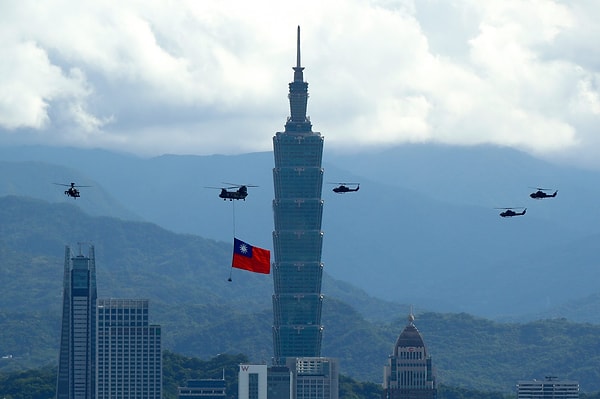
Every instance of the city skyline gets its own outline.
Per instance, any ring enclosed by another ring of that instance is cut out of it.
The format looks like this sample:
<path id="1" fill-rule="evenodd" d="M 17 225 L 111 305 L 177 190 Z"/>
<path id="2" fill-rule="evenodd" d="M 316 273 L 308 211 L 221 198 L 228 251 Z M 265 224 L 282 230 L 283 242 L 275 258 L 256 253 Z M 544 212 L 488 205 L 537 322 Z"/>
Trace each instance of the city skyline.
<path id="1" fill-rule="evenodd" d="M 478 331 L 487 331 L 488 329 L 492 329 L 488 332 L 492 333 L 497 330 L 499 331 L 498 335 L 500 338 L 500 333 L 503 337 L 505 334 L 501 331 L 508 331 L 505 329 L 510 327 L 513 331 L 517 332 L 516 336 L 522 336 L 527 337 L 527 335 L 522 335 L 532 330 L 532 328 L 540 334 L 544 334 L 542 337 L 550 337 L 545 335 L 543 326 L 549 323 L 544 323 L 540 322 L 527 324 L 520 327 L 516 325 L 509 326 L 504 324 L 492 323 L 488 321 L 480 324 L 478 321 L 476 328 L 474 328 Z M 569 331 L 569 335 L 577 334 L 577 337 L 582 336 L 579 334 L 589 334 L 585 331 L 594 331 L 591 326 L 587 327 L 583 325 L 578 325 L 562 320 L 564 321 L 557 320 L 554 324 L 553 330 L 560 330 L 555 332 L 559 335 L 562 330 L 563 332 L 561 325 L 564 325 L 567 330 Z M 469 325 L 472 322 L 470 318 L 466 317 L 460 317 L 456 321 L 456 316 L 454 317 L 455 321 L 454 324 L 465 326 Z M 458 332 L 455 330 L 450 331 L 447 324 L 445 328 L 444 326 L 438 326 L 436 323 L 436 327 L 432 329 L 435 330 L 440 328 L 445 331 L 449 331 L 446 333 L 457 338 L 460 338 L 460 334 L 455 334 Z M 109 263 L 113 264 L 111 268 L 112 273 L 118 273 L 118 269 L 122 269 L 118 267 L 118 261 L 113 259 L 107 258 Z M 111 248 L 111 252 L 116 251 L 117 254 L 122 253 L 122 247 L 118 246 L 113 247 L 115 248 Z M 454 346 L 459 346 L 459 347 L 463 344 L 464 340 L 456 341 L 452 339 Z M 446 350 L 440 347 L 434 354 L 439 358 L 439 354 Z M 28 292 L 33 292 L 30 286 L 24 285 L 23 284 L 23 288 Z M 534 345 L 533 336 L 528 338 L 533 340 L 525 342 L 525 344 L 530 345 Z M 154 267 L 150 263 L 149 266 L 150 268 L 149 272 L 153 273 Z M 98 242 L 102 245 L 106 245 L 105 240 L 101 240 Z M 35 227 L 35 231 L 39 231 L 39 227 L 36 225 L 29 227 Z M 148 289 L 152 287 L 145 287 L 137 287 L 137 289 Z M 518 345 L 514 348 L 522 348 L 522 346 L 518 346 L 519 342 L 512 342 Z M 560 375 L 567 375 L 567 372 L 560 372 L 559 376 Z M 137 267 L 137 263 L 132 263 L 131 267 Z M 126 276 L 122 274 L 115 274 L 121 277 L 120 279 Z M 429 320 L 427 324 L 431 325 L 431 316 L 429 316 Z M 430 336 L 431 332 L 430 333 L 428 328 L 425 332 Z M 511 341 L 506 341 L 507 343 L 503 346 L 510 345 Z M 129 248 L 128 251 L 131 251 L 131 247 L 126 244 L 126 248 Z M 472 360 L 479 365 L 479 361 L 475 359 Z M 60 233 L 58 237 L 64 237 L 64 234 Z M 164 295 L 157 291 L 156 294 L 161 296 Z M 496 327 L 501 327 L 505 330 L 500 330 L 496 328 Z M 474 338 L 470 335 L 464 338 Z M 215 285 L 215 282 L 211 281 L 211 285 Z M 487 334 L 481 337 L 490 337 Z M 12 228 L 8 224 L 6 228 Z M 120 230 L 120 227 L 115 230 L 116 231 Z M 40 274 L 42 276 L 40 272 L 36 272 L 36 274 Z M 174 296 L 172 295 L 167 295 L 167 297 Z M 147 237 L 145 233 L 143 237 Z M 154 238 L 150 241 L 154 242 Z M 565 344 L 569 344 L 565 340 Z M 572 352 L 575 348 L 572 348 L 571 351 Z M 468 330 L 463 332 L 468 333 Z M 526 358 L 521 360 L 526 361 Z M 161 269 L 165 269 L 162 266 Z M 221 273 L 221 279 L 223 276 Z M 155 287 L 151 288 L 155 290 Z M 590 356 L 594 356 L 591 353 Z M 148 237 L 153 237 L 152 235 Z M 540 347 L 536 345 L 535 347 Z M 31 265 L 32 267 L 35 265 Z M 496 324 L 495 328 L 494 324 Z"/>
<path id="2" fill-rule="evenodd" d="M 83 254 L 83 243 L 78 243 L 78 253 L 74 254 L 69 245 L 65 247 L 62 318 L 56 385 L 56 399 L 96 399 L 122 397 L 127 397 L 143 399 L 162 399 L 162 350 L 161 327 L 149 323 L 148 299 L 98 299 L 96 273 L 95 250 L 94 245 L 88 244 L 88 256 Z"/>
<path id="3" fill-rule="evenodd" d="M 285 132 L 278 132 L 273 139 L 275 163 L 273 178 L 275 193 L 273 204 L 275 223 L 273 234 L 277 270 L 274 274 L 273 319 L 274 356 L 277 363 L 283 363 L 283 359 L 300 356 L 320 356 L 323 327 L 321 323 L 322 296 L 321 285 L 323 264 L 321 260 L 323 232 L 321 232 L 323 171 L 321 164 L 323 149 L 323 140 L 319 132 L 312 132 L 312 123 L 306 114 L 308 94 L 308 85 L 303 78 L 303 68 L 300 61 L 300 28 L 298 28 L 297 45 L 297 62 L 294 68 L 294 81 L 289 85 L 290 115 L 285 125 Z M 75 394 L 90 396 L 88 388 L 94 384 L 86 382 L 91 370 L 81 367 L 84 357 L 89 365 L 89 347 L 94 354 L 94 328 L 89 326 L 89 320 L 94 312 L 89 306 L 90 299 L 95 295 L 95 274 L 91 270 L 88 258 L 81 254 L 75 258 L 69 258 L 73 265 L 73 270 L 69 270 L 67 279 L 67 255 L 65 255 L 65 279 L 63 303 L 63 322 L 61 336 L 68 328 L 76 332 L 73 336 L 85 331 L 88 338 L 87 345 L 83 343 L 82 334 L 67 345 L 69 351 L 68 358 L 74 360 L 75 365 L 69 365 L 71 370 L 77 369 L 80 374 L 69 372 L 75 376 L 70 388 Z M 569 127 L 560 126 L 563 138 L 571 139 Z M 594 114 L 594 93 L 590 94 L 588 104 Z M 57 387 L 65 381 L 64 374 L 59 371 Z M 581 95 L 589 94 L 589 87 L 579 87 Z M 64 363 L 63 343 L 61 339 L 60 364 Z M 561 143 L 567 147 L 571 144 L 567 140 Z M 83 259 L 88 261 L 85 269 Z M 83 270 L 87 273 L 85 283 Z M 65 305 L 68 296 L 70 305 Z M 65 320 L 70 324 L 65 328 Z M 550 126 L 543 123 L 539 126 Z M 92 366 L 91 375 L 95 371 Z"/>

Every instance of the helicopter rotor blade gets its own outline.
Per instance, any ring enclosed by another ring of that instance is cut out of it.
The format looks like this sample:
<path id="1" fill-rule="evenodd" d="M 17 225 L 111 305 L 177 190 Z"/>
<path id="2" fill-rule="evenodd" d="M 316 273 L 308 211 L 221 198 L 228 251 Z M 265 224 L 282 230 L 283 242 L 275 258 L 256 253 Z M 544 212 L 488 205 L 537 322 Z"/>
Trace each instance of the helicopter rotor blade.
<path id="1" fill-rule="evenodd" d="M 230 188 L 228 189 L 239 188 L 243 186 L 248 187 L 260 187 L 256 185 L 244 184 L 238 184 L 227 182 L 222 182 L 222 184 L 226 184 L 232 186 L 227 188 Z"/>
<path id="2" fill-rule="evenodd" d="M 85 185 L 68 184 L 58 183 L 54 183 L 52 184 L 68 187 L 72 187 L 76 188 L 85 187 L 91 187 L 93 186 Z"/>

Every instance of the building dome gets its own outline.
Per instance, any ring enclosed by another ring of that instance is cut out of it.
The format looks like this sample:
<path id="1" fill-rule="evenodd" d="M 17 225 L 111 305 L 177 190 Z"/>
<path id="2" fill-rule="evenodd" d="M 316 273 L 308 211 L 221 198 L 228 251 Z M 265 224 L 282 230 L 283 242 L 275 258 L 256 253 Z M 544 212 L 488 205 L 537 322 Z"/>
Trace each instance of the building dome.
<path id="1" fill-rule="evenodd" d="M 422 348 L 425 352 L 425 347 L 423 339 L 420 333 L 414 324 L 414 316 L 411 314 L 408 319 L 409 319 L 409 323 L 403 330 L 399 336 L 396 342 L 394 349 L 394 356 L 398 356 L 399 349 L 404 348 Z"/>
<path id="2" fill-rule="evenodd" d="M 408 323 L 399 335 L 394 348 L 394 354 L 389 356 L 387 364 L 384 367 L 383 398 L 388 399 L 437 399 L 437 390 L 433 373 L 431 358 L 427 354 L 423 339 L 421 335 L 414 324 L 414 318 L 411 308 L 411 313 L 408 318 Z"/>

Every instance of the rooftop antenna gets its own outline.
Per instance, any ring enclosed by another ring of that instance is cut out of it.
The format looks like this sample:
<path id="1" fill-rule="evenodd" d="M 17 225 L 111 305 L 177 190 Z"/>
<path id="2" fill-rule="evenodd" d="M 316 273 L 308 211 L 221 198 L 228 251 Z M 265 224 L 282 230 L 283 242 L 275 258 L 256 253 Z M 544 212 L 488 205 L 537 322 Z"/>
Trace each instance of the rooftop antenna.
<path id="1" fill-rule="evenodd" d="M 297 67 L 300 68 L 301 66 L 300 46 L 300 26 L 298 26 L 297 29 Z"/>
<path id="2" fill-rule="evenodd" d="M 84 257 L 83 252 L 83 245 L 88 244 L 86 245 L 90 245 L 93 243 L 89 242 L 84 242 L 78 241 L 77 243 L 79 254 L 76 256 L 83 257 Z"/>
<path id="3" fill-rule="evenodd" d="M 294 81 L 298 81 L 302 82 L 303 80 L 303 75 L 302 70 L 303 72 L 304 67 L 301 66 L 300 43 L 300 26 L 298 26 L 297 29 L 297 63 L 296 67 L 292 68 L 294 69 Z"/>

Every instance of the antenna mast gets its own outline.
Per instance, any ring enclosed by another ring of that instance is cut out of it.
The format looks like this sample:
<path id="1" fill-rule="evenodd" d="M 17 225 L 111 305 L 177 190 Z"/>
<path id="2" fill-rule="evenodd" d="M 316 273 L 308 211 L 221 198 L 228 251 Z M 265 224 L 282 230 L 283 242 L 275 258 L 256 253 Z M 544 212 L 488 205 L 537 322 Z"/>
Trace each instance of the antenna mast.
<path id="1" fill-rule="evenodd" d="M 297 68 L 300 68 L 301 66 L 300 46 L 300 26 L 298 26 L 297 29 Z"/>

